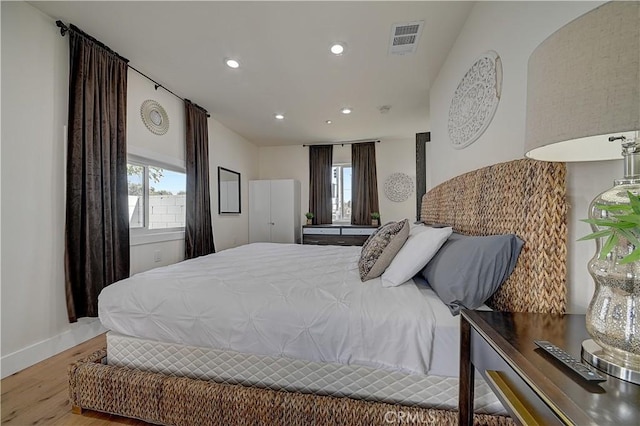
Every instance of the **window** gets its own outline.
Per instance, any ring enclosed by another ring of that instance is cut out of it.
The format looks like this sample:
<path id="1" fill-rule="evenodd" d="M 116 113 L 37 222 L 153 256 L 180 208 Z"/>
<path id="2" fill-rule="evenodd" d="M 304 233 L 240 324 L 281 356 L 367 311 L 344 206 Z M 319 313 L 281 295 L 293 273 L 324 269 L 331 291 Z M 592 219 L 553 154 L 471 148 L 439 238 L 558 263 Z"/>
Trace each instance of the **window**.
<path id="1" fill-rule="evenodd" d="M 334 223 L 347 222 L 351 222 L 351 179 L 352 169 L 350 164 L 342 164 L 338 165 L 334 165 L 332 169 L 332 220 Z"/>
<path id="2" fill-rule="evenodd" d="M 186 174 L 182 171 L 149 160 L 137 159 L 130 159 L 127 165 L 128 183 L 128 189 L 129 221 L 132 238 L 132 244 L 161 241 L 157 238 L 152 240 L 135 238 L 144 235 L 178 232 L 183 233 L 185 225 Z M 164 240 L 173 238 L 161 238 Z"/>

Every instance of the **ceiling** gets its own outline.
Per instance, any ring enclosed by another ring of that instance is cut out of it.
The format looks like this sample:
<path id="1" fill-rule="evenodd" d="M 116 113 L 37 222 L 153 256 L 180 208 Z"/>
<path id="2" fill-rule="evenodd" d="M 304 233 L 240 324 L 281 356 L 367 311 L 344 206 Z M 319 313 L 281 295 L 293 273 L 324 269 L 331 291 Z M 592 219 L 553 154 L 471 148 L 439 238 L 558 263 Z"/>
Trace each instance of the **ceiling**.
<path id="1" fill-rule="evenodd" d="M 74 24 L 130 60 L 130 64 L 174 92 L 204 107 L 216 120 L 258 146 L 284 145 L 379 139 L 387 140 L 413 138 L 416 132 L 429 131 L 429 89 L 473 6 L 473 2 L 373 2 L 313 1 L 281 2 L 146 1 L 138 2 L 56 2 L 37 1 L 29 3 L 55 19 Z M 392 24 L 420 20 L 426 21 L 415 54 L 401 56 L 388 54 Z M 344 41 L 348 48 L 342 56 L 334 56 L 328 50 L 333 41 Z M 242 67 L 234 70 L 227 67 L 223 60 L 228 57 L 238 58 Z M 350 106 L 354 111 L 347 116 L 340 113 L 340 108 Z M 274 118 L 274 113 L 283 113 L 286 119 L 279 121 Z M 380 106 L 392 106 L 388 112 L 380 113 Z"/>

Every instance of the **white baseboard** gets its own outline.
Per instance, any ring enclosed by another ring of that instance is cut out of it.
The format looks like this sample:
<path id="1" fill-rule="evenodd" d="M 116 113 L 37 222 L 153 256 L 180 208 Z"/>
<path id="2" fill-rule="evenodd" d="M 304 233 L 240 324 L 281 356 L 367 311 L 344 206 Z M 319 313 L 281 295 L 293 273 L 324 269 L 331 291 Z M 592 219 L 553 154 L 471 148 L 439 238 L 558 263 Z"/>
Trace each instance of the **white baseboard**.
<path id="1" fill-rule="evenodd" d="M 82 318 L 76 323 L 71 325 L 69 330 L 47 339 L 1 357 L 0 360 L 0 375 L 3 379 L 8 376 L 81 343 L 107 331 L 102 325 L 98 318 Z"/>

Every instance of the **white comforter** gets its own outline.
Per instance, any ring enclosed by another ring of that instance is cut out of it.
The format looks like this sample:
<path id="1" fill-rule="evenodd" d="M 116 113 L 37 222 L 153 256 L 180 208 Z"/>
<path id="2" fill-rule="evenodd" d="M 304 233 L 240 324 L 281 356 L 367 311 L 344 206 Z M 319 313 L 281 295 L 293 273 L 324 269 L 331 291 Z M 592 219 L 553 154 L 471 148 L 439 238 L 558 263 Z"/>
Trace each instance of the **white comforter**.
<path id="1" fill-rule="evenodd" d="M 105 327 L 123 334 L 155 340 L 258 354 L 346 364 L 357 364 L 426 375 L 429 367 L 435 320 L 428 300 L 423 297 L 412 281 L 395 288 L 382 288 L 380 278 L 361 283 L 358 273 L 359 247 L 346 247 L 261 243 L 255 243 L 138 274 L 109 286 L 99 295 L 99 317 Z"/>

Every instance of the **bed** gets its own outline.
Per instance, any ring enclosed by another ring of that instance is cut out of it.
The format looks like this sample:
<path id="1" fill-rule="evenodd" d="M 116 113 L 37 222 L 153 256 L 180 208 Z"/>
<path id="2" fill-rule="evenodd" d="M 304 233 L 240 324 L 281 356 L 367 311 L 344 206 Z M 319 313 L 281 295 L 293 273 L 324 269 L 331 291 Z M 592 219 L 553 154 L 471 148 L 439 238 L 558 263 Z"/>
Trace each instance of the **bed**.
<path id="1" fill-rule="evenodd" d="M 260 247 L 252 245 L 242 250 L 227 250 L 213 256 L 224 259 L 224 264 L 241 265 L 243 274 L 262 278 L 270 292 L 253 296 L 250 289 L 221 272 L 212 294 L 224 291 L 240 293 L 239 302 L 217 307 L 215 313 L 207 313 L 207 302 L 213 295 L 191 298 L 183 290 L 167 285 L 175 297 L 163 295 L 154 300 L 154 286 L 167 275 L 182 272 L 192 263 L 213 262 L 202 258 L 146 274 L 141 284 L 134 279 L 127 287 L 113 285 L 122 306 L 112 305 L 111 315 L 105 314 L 103 322 L 109 327 L 108 348 L 70 366 L 70 399 L 75 411 L 89 409 L 133 417 L 160 424 L 393 424 L 411 418 L 434 424 L 456 423 L 457 373 L 445 354 L 456 348 L 457 318 L 431 329 L 421 319 L 444 307 L 427 288 L 405 283 L 389 292 L 373 283 L 352 286 L 344 280 L 355 272 L 348 267 L 358 255 L 358 248 L 344 247 L 340 253 L 327 247 L 297 246 L 305 253 L 295 263 L 309 262 L 302 269 L 314 269 L 313 256 L 324 250 L 334 254 L 332 271 L 315 264 L 323 272 L 316 281 L 304 282 L 290 270 L 291 283 L 281 277 L 271 283 L 268 271 L 254 270 L 241 259 L 271 253 L 267 261 L 280 271 L 288 267 L 277 262 L 290 247 Z M 436 187 L 423 197 L 421 220 L 427 224 L 450 227 L 465 235 L 495 235 L 516 233 L 525 243 L 512 274 L 487 303 L 497 310 L 563 313 L 566 306 L 566 233 L 565 169 L 563 164 L 518 160 L 480 169 L 455 178 Z M 276 304 L 287 298 L 280 320 L 286 336 L 297 337 L 282 342 L 261 320 L 269 314 L 253 309 L 258 300 L 269 300 Z M 511 422 L 485 388 L 475 392 L 486 397 L 475 416 L 476 424 L 507 424 Z M 230 311 L 246 311 L 248 321 L 236 320 L 233 333 L 215 327 Z M 181 300 L 195 315 L 176 318 L 166 315 L 176 307 L 164 305 L 166 300 Z M 319 293 L 326 302 L 317 313 L 303 305 L 310 293 Z M 385 303 L 395 298 L 407 305 L 407 310 L 378 315 Z M 324 333 L 308 334 L 315 326 L 335 330 L 328 342 L 316 342 Z M 139 338 L 140 318 L 153 333 Z M 266 352 L 253 348 L 256 341 L 263 339 L 270 349 Z M 403 323 L 403 316 L 423 315 L 418 323 Z M 371 349 L 370 341 L 386 339 L 393 343 Z M 352 315 L 359 310 L 368 316 L 365 323 Z M 128 292 L 147 285 L 141 296 Z M 402 329 L 403 339 L 396 339 L 394 329 Z M 282 317 L 295 317 L 297 321 L 282 321 Z M 373 351 L 375 355 L 366 359 L 365 354 Z M 402 344 L 402 350 L 388 350 Z M 445 351 L 433 350 L 449 345 Z"/>

